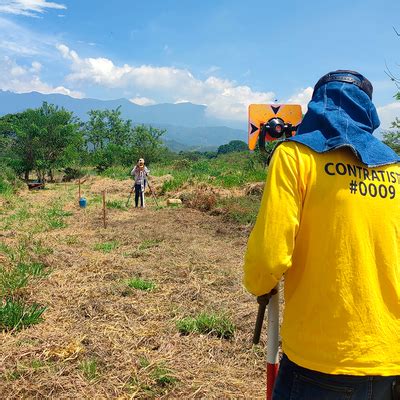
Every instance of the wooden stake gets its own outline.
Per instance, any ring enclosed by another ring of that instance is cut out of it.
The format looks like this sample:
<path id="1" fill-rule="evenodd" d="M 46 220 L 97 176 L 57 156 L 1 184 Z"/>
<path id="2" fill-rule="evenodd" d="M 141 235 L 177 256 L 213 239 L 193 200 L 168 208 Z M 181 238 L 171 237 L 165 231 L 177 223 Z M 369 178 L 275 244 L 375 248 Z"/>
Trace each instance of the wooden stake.
<path id="1" fill-rule="evenodd" d="M 105 191 L 102 191 L 103 205 L 103 227 L 106 228 L 106 206 Z"/>
<path id="2" fill-rule="evenodd" d="M 81 196 L 81 181 L 79 178 L 78 183 L 78 201 L 80 200 Z"/>

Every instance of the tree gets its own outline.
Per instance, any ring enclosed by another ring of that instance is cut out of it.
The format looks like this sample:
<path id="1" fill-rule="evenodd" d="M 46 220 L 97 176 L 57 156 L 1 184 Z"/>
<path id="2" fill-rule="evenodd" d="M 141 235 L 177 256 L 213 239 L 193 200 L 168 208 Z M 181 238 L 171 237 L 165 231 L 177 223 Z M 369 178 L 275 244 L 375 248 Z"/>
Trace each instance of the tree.
<path id="1" fill-rule="evenodd" d="M 7 136 L 11 143 L 10 165 L 19 173 L 24 173 L 25 179 L 29 179 L 29 173 L 35 169 L 39 179 L 44 179 L 47 173 L 52 180 L 54 169 L 68 166 L 79 157 L 83 142 L 79 121 L 74 117 L 72 113 L 64 109 L 60 109 L 56 106 L 44 102 L 40 108 L 36 109 L 29 109 L 21 113 L 8 115 L 0 119 L 3 132 L 7 131 Z"/>
<path id="2" fill-rule="evenodd" d="M 147 163 L 158 161 L 161 159 L 163 154 L 166 149 L 161 139 L 162 135 L 164 135 L 166 131 L 162 129 L 155 128 L 151 126 L 139 125 L 131 130 L 130 141 L 130 148 L 131 152 L 130 154 L 134 159 L 143 158 L 145 159 Z"/>
<path id="3" fill-rule="evenodd" d="M 395 130 L 388 131 L 383 134 L 383 142 L 390 147 L 397 153 L 400 154 L 400 119 L 396 118 L 394 122 L 392 122 L 391 128 L 394 128 L 398 130 L 393 131 Z"/>
<path id="4" fill-rule="evenodd" d="M 220 154 L 224 154 L 234 152 L 240 152 L 249 150 L 247 145 L 244 141 L 238 140 L 233 140 L 226 144 L 219 146 L 217 153 Z"/>

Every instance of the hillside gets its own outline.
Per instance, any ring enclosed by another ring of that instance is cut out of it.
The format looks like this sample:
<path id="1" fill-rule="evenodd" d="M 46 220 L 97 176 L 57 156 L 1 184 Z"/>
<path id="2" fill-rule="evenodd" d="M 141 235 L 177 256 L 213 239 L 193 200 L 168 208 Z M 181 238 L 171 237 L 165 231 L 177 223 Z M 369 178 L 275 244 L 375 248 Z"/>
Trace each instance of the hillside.
<path id="1" fill-rule="evenodd" d="M 43 101 L 63 107 L 72 112 L 82 120 L 86 120 L 88 112 L 93 109 L 114 109 L 121 106 L 122 118 L 132 120 L 134 124 L 150 124 L 156 127 L 166 129 L 165 139 L 167 144 L 172 143 L 171 149 L 183 150 L 190 147 L 205 148 L 215 148 L 232 140 L 246 140 L 247 135 L 244 124 L 242 128 L 238 129 L 241 124 L 218 120 L 208 117 L 205 106 L 188 103 L 170 104 L 161 104 L 146 106 L 141 106 L 133 103 L 126 99 L 108 100 L 87 99 L 78 99 L 59 94 L 43 94 L 36 92 L 18 94 L 12 92 L 0 90 L 0 116 L 7 114 L 20 112 L 28 108 L 36 108 L 42 105 Z"/>

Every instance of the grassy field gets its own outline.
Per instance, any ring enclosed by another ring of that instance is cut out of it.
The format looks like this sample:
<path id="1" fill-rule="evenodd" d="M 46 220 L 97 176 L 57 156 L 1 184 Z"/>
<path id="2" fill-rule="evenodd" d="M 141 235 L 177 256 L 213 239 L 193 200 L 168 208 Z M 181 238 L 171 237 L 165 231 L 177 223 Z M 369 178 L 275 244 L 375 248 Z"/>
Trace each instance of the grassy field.
<path id="1" fill-rule="evenodd" d="M 109 176 L 89 176 L 81 191 L 88 201 L 87 209 L 79 209 L 76 182 L 48 184 L 44 190 L 28 192 L 24 187 L 15 193 L 9 187 L 0 196 L 0 263 L 0 288 L 2 300 L 0 311 L 0 333 L 3 346 L 0 358 L 0 392 L 3 398 L 209 398 L 264 398 L 264 340 L 259 347 L 250 345 L 257 309 L 255 301 L 241 286 L 242 260 L 249 231 L 257 213 L 262 185 L 253 183 L 265 179 L 265 173 L 256 166 L 252 172 L 245 169 L 249 159 L 235 160 L 227 157 L 223 160 L 190 162 L 180 161 L 182 165 L 152 166 L 152 184 L 158 195 L 158 208 L 148 194 L 146 210 L 125 206 L 132 181 L 119 179 L 108 171 Z M 107 190 L 107 229 L 102 228 L 101 190 Z M 168 207 L 165 200 L 170 197 L 183 199 L 183 206 Z M 185 172 L 187 179 L 179 178 Z"/>

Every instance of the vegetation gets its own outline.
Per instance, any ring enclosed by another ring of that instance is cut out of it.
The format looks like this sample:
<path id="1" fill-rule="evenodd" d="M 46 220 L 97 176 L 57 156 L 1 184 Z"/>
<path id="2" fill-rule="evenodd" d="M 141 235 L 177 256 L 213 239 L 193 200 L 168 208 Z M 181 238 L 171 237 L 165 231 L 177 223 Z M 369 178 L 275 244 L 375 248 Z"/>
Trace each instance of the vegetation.
<path id="1" fill-rule="evenodd" d="M 94 359 L 83 360 L 79 365 L 79 366 L 83 374 L 87 380 L 91 381 L 95 380 L 98 376 L 98 372 L 97 361 Z"/>
<path id="2" fill-rule="evenodd" d="M 214 335 L 221 338 L 228 339 L 232 338 L 235 331 L 235 327 L 228 317 L 225 315 L 217 313 L 202 313 L 195 317 L 187 317 L 177 321 L 177 327 L 180 333 L 184 335 L 187 335 L 191 333 L 209 334 Z"/>
<path id="3" fill-rule="evenodd" d="M 99 243 L 94 246 L 94 250 L 103 252 L 104 253 L 109 253 L 118 247 L 119 245 L 118 241 L 115 241 L 114 239 L 114 241 Z"/>
<path id="4" fill-rule="evenodd" d="M 400 155 L 400 119 L 396 118 L 394 122 L 393 122 L 391 126 L 392 130 L 388 131 L 383 134 L 383 142 L 393 149 L 396 153 Z"/>
<path id="5" fill-rule="evenodd" d="M 42 315 L 46 308 L 39 305 L 35 304 L 29 306 L 20 300 L 8 299 L 0 306 L 0 330 L 18 330 L 39 323 L 42 319 Z"/>
<path id="6" fill-rule="evenodd" d="M 133 278 L 127 281 L 127 285 L 131 288 L 132 288 L 144 291 L 151 291 L 155 289 L 156 285 L 151 281 L 146 280 L 139 278 Z"/>

